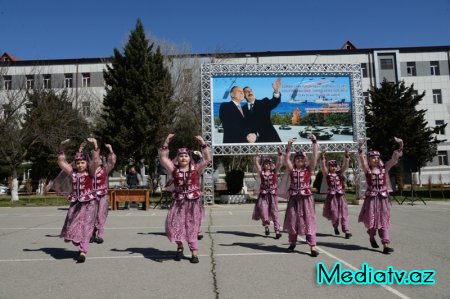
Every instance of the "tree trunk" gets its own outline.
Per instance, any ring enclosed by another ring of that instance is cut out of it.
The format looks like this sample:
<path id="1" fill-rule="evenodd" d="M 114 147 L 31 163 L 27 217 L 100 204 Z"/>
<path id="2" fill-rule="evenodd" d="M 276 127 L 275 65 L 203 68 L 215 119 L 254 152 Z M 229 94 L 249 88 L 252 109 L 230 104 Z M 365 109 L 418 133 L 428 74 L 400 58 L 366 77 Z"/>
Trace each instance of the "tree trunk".
<path id="1" fill-rule="evenodd" d="M 11 201 L 17 201 L 19 200 L 18 189 L 18 182 L 17 171 L 15 168 L 13 171 L 12 187 L 11 190 Z"/>

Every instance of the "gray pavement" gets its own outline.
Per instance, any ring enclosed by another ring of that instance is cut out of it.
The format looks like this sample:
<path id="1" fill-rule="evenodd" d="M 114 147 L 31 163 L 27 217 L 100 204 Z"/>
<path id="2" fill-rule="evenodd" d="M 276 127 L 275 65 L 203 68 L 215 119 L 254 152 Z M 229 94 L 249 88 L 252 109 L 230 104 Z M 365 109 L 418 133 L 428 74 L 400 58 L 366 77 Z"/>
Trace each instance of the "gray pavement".
<path id="1" fill-rule="evenodd" d="M 153 209 L 148 210 L 110 211 L 106 230 L 105 243 L 92 245 L 85 264 L 76 264 L 73 258 L 78 250 L 70 244 L 64 243 L 58 236 L 67 211 L 64 207 L 18 208 L 0 208 L 0 298 L 286 298 L 290 297 L 315 298 L 450 298 L 450 269 L 449 265 L 450 249 L 450 202 L 428 202 L 426 206 L 422 204 L 400 206 L 394 203 L 391 214 L 393 227 L 391 233 L 392 242 L 395 252 L 390 255 L 384 255 L 370 247 L 363 225 L 356 222 L 360 206 L 349 206 L 350 221 L 353 237 L 349 240 L 334 235 L 330 223 L 321 216 L 322 204 L 316 204 L 319 257 L 313 258 L 309 256 L 309 248 L 302 240 L 294 253 L 285 253 L 288 243 L 286 234 L 279 240 L 263 236 L 263 229 L 259 222 L 251 220 L 253 205 L 215 205 L 206 207 L 207 214 L 203 227 L 205 237 L 200 242 L 200 264 L 192 264 L 186 259 L 179 262 L 173 260 L 175 245 L 168 241 L 164 233 L 164 221 L 167 210 Z M 435 285 L 425 286 L 415 285 L 317 285 L 316 280 L 316 262 L 323 262 L 329 270 L 340 261 L 345 269 L 360 269 L 363 262 L 377 270 L 385 270 L 389 265 L 398 270 L 436 270 Z M 280 218 L 284 220 L 285 202 L 280 207 Z"/>

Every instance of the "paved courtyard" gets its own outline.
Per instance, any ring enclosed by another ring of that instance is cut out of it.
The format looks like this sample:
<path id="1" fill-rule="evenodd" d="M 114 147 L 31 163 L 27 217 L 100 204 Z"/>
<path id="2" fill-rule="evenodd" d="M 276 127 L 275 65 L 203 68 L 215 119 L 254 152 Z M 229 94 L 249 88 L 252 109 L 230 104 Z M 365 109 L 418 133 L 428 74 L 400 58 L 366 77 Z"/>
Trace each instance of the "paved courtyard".
<path id="1" fill-rule="evenodd" d="M 309 248 L 302 238 L 294 253 L 287 253 L 288 241 L 285 233 L 280 240 L 274 239 L 273 227 L 271 236 L 265 237 L 260 223 L 251 220 L 253 205 L 216 205 L 206 207 L 206 217 L 203 227 L 205 237 L 200 241 L 199 264 L 191 264 L 188 259 L 177 262 L 173 260 L 175 245 L 170 243 L 164 235 L 164 222 L 167 210 L 155 209 L 146 210 L 110 211 L 103 244 L 92 244 L 86 263 L 78 265 L 74 260 L 77 249 L 70 244 L 66 244 L 58 237 L 67 211 L 66 207 L 16 208 L 0 208 L 0 298 L 351 298 L 450 298 L 450 202 L 428 202 L 426 206 L 421 203 L 413 206 L 392 204 L 392 246 L 396 249 L 392 255 L 383 255 L 380 250 L 371 249 L 363 225 L 356 222 L 360 206 L 349 206 L 350 221 L 353 237 L 349 240 L 334 235 L 330 223 L 321 216 L 322 204 L 316 204 L 319 257 L 313 258 L 309 256 Z M 322 262 L 329 270 L 340 261 L 344 269 L 359 270 L 364 262 L 376 270 L 385 270 L 389 265 L 398 270 L 435 270 L 435 285 L 356 285 L 316 284 L 317 262 Z M 282 203 L 280 207 L 280 218 L 284 219 L 286 204 Z"/>

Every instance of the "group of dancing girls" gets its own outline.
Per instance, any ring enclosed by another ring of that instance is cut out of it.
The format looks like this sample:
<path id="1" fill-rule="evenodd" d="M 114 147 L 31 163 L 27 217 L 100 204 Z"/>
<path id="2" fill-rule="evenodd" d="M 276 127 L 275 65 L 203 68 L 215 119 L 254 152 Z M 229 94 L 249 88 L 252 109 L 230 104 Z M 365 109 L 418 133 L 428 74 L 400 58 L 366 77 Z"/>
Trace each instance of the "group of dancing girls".
<path id="1" fill-rule="evenodd" d="M 270 221 L 273 221 L 276 240 L 281 237 L 278 210 L 278 197 L 288 198 L 288 202 L 283 227 L 288 234 L 289 247 L 287 252 L 293 252 L 297 244 L 297 235 L 305 235 L 312 257 L 317 257 L 319 253 L 316 248 L 316 223 L 314 199 L 311 189 L 311 176 L 315 169 L 318 158 L 318 144 L 315 136 L 311 133 L 310 138 L 312 142 L 312 156 L 310 160 L 303 151 L 296 152 L 292 162 L 290 158 L 292 145 L 295 139 L 289 139 L 284 158 L 280 148 L 278 150 L 278 158 L 275 165 L 270 157 L 264 157 L 261 167 L 259 153 L 257 153 L 255 162 L 259 177 L 259 195 L 254 208 L 252 220 L 261 220 L 264 227 L 266 236 L 270 235 L 269 228 Z M 403 140 L 395 138 L 400 147 L 394 152 L 390 160 L 383 164 L 378 151 L 369 151 L 366 159 L 363 148 L 365 140 L 359 140 L 358 145 L 358 157 L 366 178 L 367 186 L 363 203 L 358 220 L 365 225 L 372 248 L 380 248 L 375 239 L 377 231 L 381 239 L 384 254 L 389 254 L 395 250 L 389 246 L 390 242 L 389 232 L 390 226 L 390 206 L 388 195 L 392 190 L 388 181 L 388 173 L 391 167 L 397 164 L 403 152 Z M 335 234 L 339 235 L 339 222 L 347 240 L 351 237 L 348 219 L 348 208 L 344 191 L 344 173 L 348 168 L 350 156 L 346 150 L 342 167 L 334 160 L 326 161 L 325 152 L 322 152 L 320 159 L 323 176 L 327 183 L 328 188 L 323 210 L 323 216 L 332 222 Z M 277 178 L 282 158 L 287 169 L 279 187 L 277 183 Z"/>
<path id="2" fill-rule="evenodd" d="M 58 164 L 63 172 L 55 179 L 59 188 L 59 193 L 67 193 L 70 204 L 69 208 L 60 236 L 67 242 L 71 242 L 80 249 L 76 258 L 77 262 L 81 263 L 85 262 L 90 243 L 95 242 L 101 244 L 104 240 L 104 228 L 108 212 L 109 204 L 107 196 L 108 178 L 108 174 L 113 168 L 116 162 L 116 157 L 110 144 L 105 145 L 109 152 L 107 162 L 100 154 L 96 138 L 88 138 L 88 141 L 93 144 L 93 149 L 91 157 L 83 152 L 84 144 L 80 145 L 72 163 L 67 163 L 64 151 L 68 140 L 61 143 L 58 155 Z M 67 184 L 67 188 L 63 187 Z M 66 191 L 63 189 L 71 189 Z"/>
<path id="3" fill-rule="evenodd" d="M 312 149 L 312 156 L 310 160 L 304 151 L 295 152 L 292 162 L 290 158 L 293 139 L 289 139 L 284 156 L 279 147 L 277 161 L 275 165 L 270 157 L 264 157 L 261 166 L 258 152 L 255 161 L 259 177 L 259 194 L 252 216 L 253 220 L 261 220 L 267 237 L 270 233 L 269 228 L 270 221 L 274 222 L 275 239 L 282 238 L 278 212 L 278 196 L 288 198 L 283 228 L 288 234 L 289 245 L 288 252 L 293 252 L 297 244 L 298 235 L 305 235 L 312 257 L 316 257 L 320 254 L 316 248 L 316 223 L 314 199 L 311 189 L 311 177 L 315 169 L 318 158 L 318 144 L 315 136 L 311 133 Z M 106 145 L 109 151 L 108 163 L 101 162 L 97 142 L 93 137 L 89 141 L 93 143 L 92 160 L 80 150 L 75 156 L 75 166 L 66 162 L 63 146 L 57 158 L 60 168 L 71 177 L 72 190 L 68 198 L 71 203 L 61 235 L 66 242 L 70 242 L 79 247 L 78 263 L 84 262 L 89 248 L 90 238 L 99 243 L 103 242 L 103 231 L 108 209 L 106 194 L 108 173 L 114 165 L 116 158 L 110 145 Z M 201 135 L 195 137 L 201 148 L 202 158 L 196 162 L 192 158 L 190 149 L 179 148 L 173 161 L 169 157 L 169 145 L 175 134 L 168 134 L 160 151 L 161 165 L 165 168 L 173 179 L 172 202 L 166 218 L 165 228 L 168 239 L 177 244 L 175 260 L 179 261 L 184 258 L 184 241 L 191 252 L 190 263 L 198 263 L 198 239 L 205 213 L 202 200 L 201 183 L 201 175 L 213 156 Z M 359 222 L 363 222 L 369 235 L 370 243 L 373 248 L 379 247 L 375 239 L 377 230 L 381 239 L 384 255 L 394 251 L 389 245 L 390 211 L 388 196 L 390 190 L 387 174 L 390 168 L 396 164 L 402 155 L 403 140 L 395 138 L 400 146 L 393 154 L 391 159 L 385 165 L 380 159 L 380 152 L 370 150 L 366 159 L 363 148 L 365 141 L 359 141 L 358 154 L 361 165 L 366 177 L 367 185 L 364 202 L 359 217 Z M 327 198 L 324 205 L 323 216 L 331 221 L 336 234 L 339 234 L 339 222 L 347 240 L 351 237 L 348 221 L 348 209 L 345 197 L 343 175 L 349 164 L 349 155 L 346 151 L 343 165 L 340 169 L 336 160 L 327 161 L 323 152 L 321 156 L 322 170 L 328 186 Z M 279 187 L 277 183 L 277 174 L 283 162 L 287 168 Z"/>

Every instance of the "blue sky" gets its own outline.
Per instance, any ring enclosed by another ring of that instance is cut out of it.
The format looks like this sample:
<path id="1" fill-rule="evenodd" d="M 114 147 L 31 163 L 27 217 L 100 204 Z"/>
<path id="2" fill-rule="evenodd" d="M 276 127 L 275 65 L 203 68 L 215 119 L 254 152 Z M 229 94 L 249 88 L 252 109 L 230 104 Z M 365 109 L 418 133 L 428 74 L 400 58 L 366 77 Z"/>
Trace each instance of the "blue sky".
<path id="1" fill-rule="evenodd" d="M 7 51 L 22 60 L 94 57 L 107 57 L 112 55 L 114 48 L 122 49 L 138 17 L 142 20 L 146 31 L 152 35 L 176 44 L 184 43 L 190 46 L 192 53 L 275 51 L 339 49 L 346 40 L 350 40 L 359 48 L 378 48 L 450 45 L 450 0 L 371 0 L 332 0 L 252 1 L 176 0 L 154 1 L 79 0 L 70 2 L 58 0 L 22 1 L 0 0 L 0 53 Z"/>

